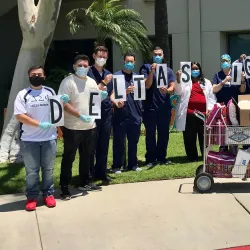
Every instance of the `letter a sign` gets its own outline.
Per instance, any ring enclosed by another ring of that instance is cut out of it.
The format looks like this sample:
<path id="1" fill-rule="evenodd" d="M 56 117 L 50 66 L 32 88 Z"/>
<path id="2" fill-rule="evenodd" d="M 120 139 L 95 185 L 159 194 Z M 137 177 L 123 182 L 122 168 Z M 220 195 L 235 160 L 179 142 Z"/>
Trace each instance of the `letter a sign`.
<path id="1" fill-rule="evenodd" d="M 156 71 L 156 78 L 157 88 L 168 87 L 168 75 L 167 64 L 157 64 Z"/>

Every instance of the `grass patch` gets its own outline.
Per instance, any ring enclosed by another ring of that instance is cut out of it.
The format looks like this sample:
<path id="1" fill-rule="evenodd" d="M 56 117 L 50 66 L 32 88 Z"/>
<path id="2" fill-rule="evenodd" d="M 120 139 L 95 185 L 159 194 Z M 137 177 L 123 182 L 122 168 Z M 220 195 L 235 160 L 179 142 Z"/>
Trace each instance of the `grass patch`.
<path id="1" fill-rule="evenodd" d="M 168 159 L 172 161 L 173 165 L 163 166 L 157 165 L 150 169 L 143 166 L 145 159 L 144 157 L 145 153 L 145 137 L 141 135 L 138 147 L 138 157 L 139 163 L 142 167 L 143 171 L 138 173 L 130 171 L 122 173 L 121 175 L 110 175 L 113 179 L 111 184 L 130 183 L 157 180 L 161 180 L 179 178 L 193 177 L 196 169 L 202 162 L 190 163 L 187 160 L 185 153 L 183 142 L 182 133 L 171 132 L 168 150 Z M 0 194 L 23 192 L 25 191 L 25 170 L 23 164 L 12 164 L 9 163 L 5 164 L 0 164 Z M 54 172 L 55 187 L 58 188 L 59 184 L 61 157 L 63 149 L 63 142 L 59 140 L 57 148 L 57 154 Z M 74 163 L 73 172 L 72 185 L 77 185 L 78 179 L 78 167 L 79 159 L 78 155 Z M 109 168 L 112 164 L 112 138 L 110 141 L 110 147 L 108 161 Z"/>

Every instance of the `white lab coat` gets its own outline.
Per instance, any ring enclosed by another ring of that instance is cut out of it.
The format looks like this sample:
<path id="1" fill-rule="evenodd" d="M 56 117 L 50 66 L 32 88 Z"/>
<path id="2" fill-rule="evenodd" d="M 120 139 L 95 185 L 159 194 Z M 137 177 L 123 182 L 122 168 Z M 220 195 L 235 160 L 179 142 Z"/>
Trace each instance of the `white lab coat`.
<path id="1" fill-rule="evenodd" d="M 187 110 L 192 88 L 192 84 L 185 84 L 187 85 L 182 84 L 178 84 L 176 80 L 175 85 L 175 94 L 179 96 L 179 98 L 176 107 L 176 129 L 179 131 L 185 131 L 186 123 Z M 213 90 L 211 82 L 207 79 L 205 79 L 205 86 L 201 85 L 202 88 L 206 99 L 207 109 L 207 110 L 211 110 L 216 102 L 216 98 L 213 92 Z"/>

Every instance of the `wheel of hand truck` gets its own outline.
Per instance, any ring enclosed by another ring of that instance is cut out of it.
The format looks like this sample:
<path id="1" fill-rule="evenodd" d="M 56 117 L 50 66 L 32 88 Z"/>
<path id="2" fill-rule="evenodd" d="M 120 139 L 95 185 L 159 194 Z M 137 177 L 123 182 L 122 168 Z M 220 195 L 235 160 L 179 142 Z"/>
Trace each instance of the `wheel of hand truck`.
<path id="1" fill-rule="evenodd" d="M 200 165 L 196 170 L 196 175 L 194 176 L 196 176 L 201 173 L 203 172 L 203 165 Z"/>
<path id="2" fill-rule="evenodd" d="M 209 174 L 204 172 L 203 173 L 199 173 L 195 178 L 194 183 L 194 188 L 197 192 L 202 193 L 206 193 L 211 191 L 214 183 L 213 177 Z"/>

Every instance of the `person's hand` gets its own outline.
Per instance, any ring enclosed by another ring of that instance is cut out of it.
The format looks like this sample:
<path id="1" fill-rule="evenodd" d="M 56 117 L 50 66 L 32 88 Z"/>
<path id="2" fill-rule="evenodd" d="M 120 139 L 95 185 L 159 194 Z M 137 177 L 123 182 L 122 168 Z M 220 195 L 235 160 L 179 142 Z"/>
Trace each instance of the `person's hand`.
<path id="1" fill-rule="evenodd" d="M 105 78 L 104 81 L 106 85 L 112 80 L 113 76 L 112 74 L 108 74 Z"/>
<path id="2" fill-rule="evenodd" d="M 86 123 L 90 123 L 92 119 L 92 117 L 85 115 L 80 115 L 79 119 L 84 122 Z"/>
<path id="3" fill-rule="evenodd" d="M 38 128 L 45 130 L 49 129 L 54 125 L 49 122 L 40 122 L 38 126 Z"/>
<path id="4" fill-rule="evenodd" d="M 208 118 L 211 112 L 211 110 L 208 110 L 206 113 L 206 115 Z"/>
<path id="5" fill-rule="evenodd" d="M 126 94 L 127 94 L 131 93 L 134 89 L 135 87 L 132 85 L 130 85 L 126 90 Z"/>
<path id="6" fill-rule="evenodd" d="M 182 82 L 181 81 L 182 70 L 179 70 L 176 72 L 177 82 L 178 83 Z"/>
<path id="7" fill-rule="evenodd" d="M 247 55 L 246 57 L 246 54 L 242 54 L 239 59 L 239 62 L 241 62 L 246 59 Z"/>
<path id="8" fill-rule="evenodd" d="M 68 103 L 70 99 L 69 95 L 65 94 L 63 94 L 60 98 L 64 103 Z"/>
<path id="9" fill-rule="evenodd" d="M 107 98 L 108 96 L 108 92 L 106 91 L 101 91 L 101 99 L 103 100 Z"/>
<path id="10" fill-rule="evenodd" d="M 168 88 L 166 87 L 161 87 L 160 90 L 161 93 L 164 94 L 168 94 Z"/>
<path id="11" fill-rule="evenodd" d="M 107 89 L 107 88 L 104 84 L 100 83 L 102 84 L 98 84 L 98 86 L 99 90 L 104 91 L 108 90 Z"/>
<path id="12" fill-rule="evenodd" d="M 222 81 L 222 85 L 224 85 L 228 82 L 231 82 L 232 77 L 230 76 L 226 76 L 226 78 Z"/>
<path id="13" fill-rule="evenodd" d="M 124 106 L 124 102 L 122 101 L 117 101 L 119 102 L 115 102 L 116 107 L 118 108 L 122 108 Z"/>
<path id="14" fill-rule="evenodd" d="M 246 73 L 242 72 L 241 77 L 241 81 L 244 82 L 245 82 L 245 74 Z"/>
<path id="15" fill-rule="evenodd" d="M 156 69 L 157 65 L 158 64 L 154 63 L 151 65 L 151 72 L 154 73 Z"/>

